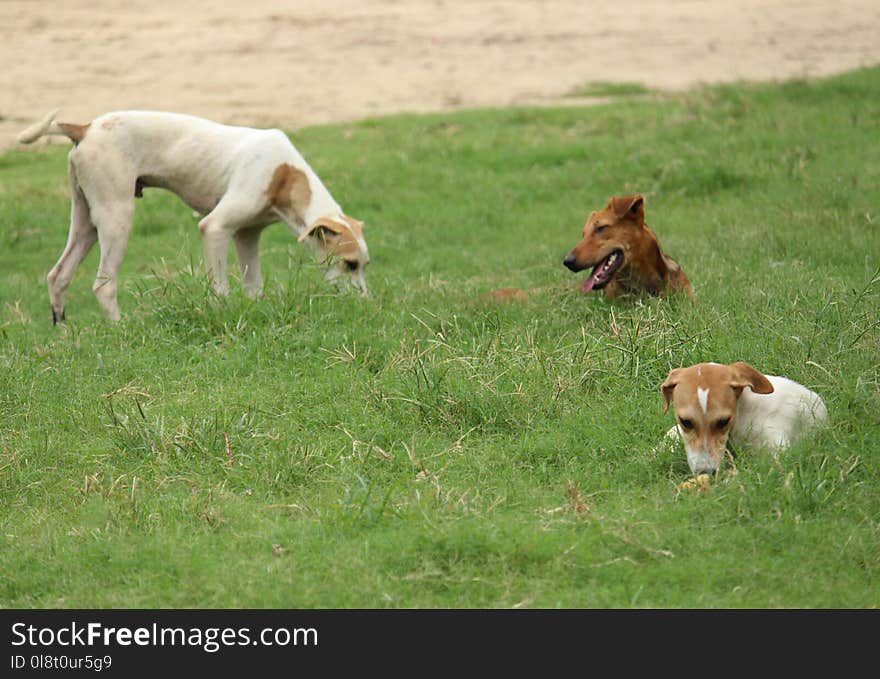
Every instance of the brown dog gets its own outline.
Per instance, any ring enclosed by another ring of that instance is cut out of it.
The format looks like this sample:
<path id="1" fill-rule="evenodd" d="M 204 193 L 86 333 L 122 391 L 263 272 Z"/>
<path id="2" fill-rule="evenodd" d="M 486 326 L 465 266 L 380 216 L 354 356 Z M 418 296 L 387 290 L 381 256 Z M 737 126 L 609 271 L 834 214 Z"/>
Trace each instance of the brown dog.
<path id="1" fill-rule="evenodd" d="M 690 297 L 694 297 L 688 278 L 677 262 L 662 252 L 658 239 L 645 222 L 642 195 L 612 197 L 604 210 L 592 212 L 585 225 L 582 240 L 564 259 L 563 264 L 575 273 L 591 267 L 593 271 L 582 286 L 583 293 L 604 289 L 606 297 L 615 297 L 621 294 L 646 292 L 652 295 L 660 295 L 669 292 L 686 292 Z"/>

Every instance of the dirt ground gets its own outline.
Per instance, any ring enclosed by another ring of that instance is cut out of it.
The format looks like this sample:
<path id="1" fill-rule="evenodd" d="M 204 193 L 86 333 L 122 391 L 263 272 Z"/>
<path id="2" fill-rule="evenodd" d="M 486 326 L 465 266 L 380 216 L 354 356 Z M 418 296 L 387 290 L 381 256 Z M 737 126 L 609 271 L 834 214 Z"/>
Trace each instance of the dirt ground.
<path id="1" fill-rule="evenodd" d="M 84 122 L 107 110 L 138 108 L 186 112 L 230 123 L 295 128 L 310 124 L 352 120 L 388 113 L 523 104 L 553 104 L 574 87 L 593 81 L 637 82 L 660 89 L 681 89 L 696 83 L 820 76 L 880 62 L 880 4 L 875 0 L 729 0 L 561 0 L 542 2 L 523 0 L 324 0 L 320 2 L 264 0 L 220 2 L 153 0 L 146 3 L 123 3 L 116 0 L 1 0 L 0 11 L 0 149 L 11 147 L 17 132 L 52 108 L 62 108 L 61 120 Z"/>

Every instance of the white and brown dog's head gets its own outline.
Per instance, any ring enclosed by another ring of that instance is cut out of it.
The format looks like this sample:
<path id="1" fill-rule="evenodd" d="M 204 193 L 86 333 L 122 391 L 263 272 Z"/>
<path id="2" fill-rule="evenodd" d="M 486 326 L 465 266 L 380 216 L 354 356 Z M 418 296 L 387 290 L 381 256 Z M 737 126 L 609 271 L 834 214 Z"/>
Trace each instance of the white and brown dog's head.
<path id="1" fill-rule="evenodd" d="M 299 242 L 308 241 L 314 248 L 320 259 L 328 268 L 326 276 L 329 281 L 343 276 L 365 295 L 368 291 L 364 275 L 364 270 L 370 260 L 368 249 L 363 234 L 363 223 L 346 215 L 334 215 L 319 218 L 306 229 L 299 237 Z"/>
<path id="2" fill-rule="evenodd" d="M 363 271 L 370 260 L 363 232 L 364 223 L 343 214 L 318 178 L 313 173 L 311 181 L 305 169 L 287 163 L 283 163 L 275 168 L 266 192 L 269 204 L 290 225 L 298 231 L 303 224 L 307 227 L 298 237 L 299 242 L 307 242 L 314 250 L 317 256 L 328 268 L 326 276 L 329 281 L 342 277 L 364 293 L 368 293 Z M 310 222 L 306 218 L 306 213 L 319 214 L 324 210 L 328 211 Z M 316 203 L 324 206 L 315 208 Z"/>
<path id="3" fill-rule="evenodd" d="M 756 394 L 772 394 L 775 388 L 764 375 L 747 363 L 738 362 L 730 365 L 703 363 L 688 367 L 675 369 L 670 372 L 661 387 L 665 402 L 664 415 L 668 410 L 671 401 L 674 405 L 678 430 L 684 442 L 689 466 L 693 473 L 714 473 L 719 467 L 725 455 L 728 437 L 737 417 L 737 405 L 744 388 L 748 387 Z"/>

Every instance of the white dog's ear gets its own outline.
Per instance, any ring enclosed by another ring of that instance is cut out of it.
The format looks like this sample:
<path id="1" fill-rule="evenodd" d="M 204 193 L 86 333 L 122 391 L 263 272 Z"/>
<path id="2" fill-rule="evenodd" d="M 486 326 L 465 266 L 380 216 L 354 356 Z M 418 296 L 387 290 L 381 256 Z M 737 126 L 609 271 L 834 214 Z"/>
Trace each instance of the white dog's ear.
<path id="1" fill-rule="evenodd" d="M 682 369 L 680 368 L 671 370 L 661 387 L 661 389 L 665 402 L 663 414 L 667 414 L 674 390 L 678 383 Z"/>
<path id="2" fill-rule="evenodd" d="M 343 229 L 340 225 L 327 218 L 319 218 L 299 236 L 298 241 L 301 242 L 312 235 L 317 236 L 322 236 L 325 238 L 329 236 L 337 236 L 341 234 Z"/>
<path id="3" fill-rule="evenodd" d="M 750 386 L 754 393 L 761 394 L 769 394 L 774 392 L 774 388 L 772 384 L 765 376 L 752 366 L 744 362 L 736 362 L 729 366 L 733 372 L 733 376 L 731 382 L 731 387 L 739 392 L 746 386 Z"/>

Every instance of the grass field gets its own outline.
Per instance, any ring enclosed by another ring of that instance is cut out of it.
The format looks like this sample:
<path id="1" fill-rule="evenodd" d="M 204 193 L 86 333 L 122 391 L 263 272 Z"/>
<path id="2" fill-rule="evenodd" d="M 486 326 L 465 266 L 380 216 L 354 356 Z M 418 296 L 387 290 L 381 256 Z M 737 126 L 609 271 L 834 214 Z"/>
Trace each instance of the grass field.
<path id="1" fill-rule="evenodd" d="M 212 299 L 204 273 L 196 217 L 172 195 L 152 190 L 141 200 L 121 279 L 122 323 L 106 322 L 90 290 L 97 264 L 97 247 L 81 267 L 68 295 L 66 326 L 53 327 L 44 280 L 66 241 L 69 207 L 64 146 L 0 155 L 0 606 L 9 607 L 861 607 L 880 602 L 880 71 L 871 68 L 820 82 L 727 86 L 585 108 L 481 111 L 384 119 L 298 131 L 292 138 L 348 212 L 368 223 L 370 299 L 336 292 L 323 281 L 320 268 L 282 225 L 272 227 L 263 239 L 266 296 L 250 302 L 236 279 L 229 299 Z M 688 471 L 683 452 L 652 450 L 673 419 L 664 415 L 658 386 L 670 368 L 705 360 L 744 361 L 807 384 L 825 397 L 833 425 L 777 459 L 744 449 L 704 496 L 678 493 Z M 689 275 L 698 299 L 604 301 L 575 291 L 581 280 L 560 265 L 590 212 L 615 194 L 644 192 L 648 222 Z M 507 286 L 543 289 L 526 303 L 484 303 L 482 293 Z"/>

